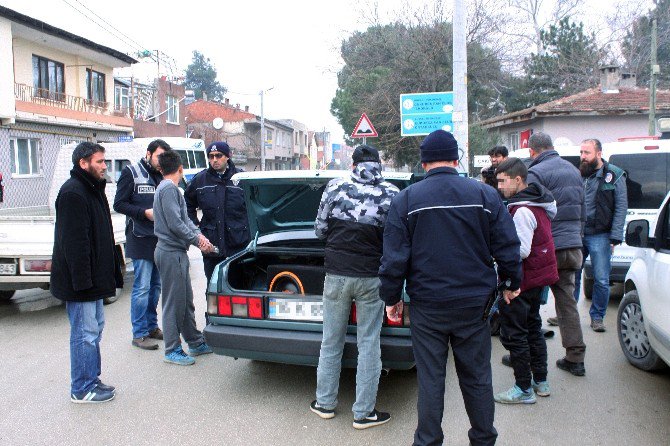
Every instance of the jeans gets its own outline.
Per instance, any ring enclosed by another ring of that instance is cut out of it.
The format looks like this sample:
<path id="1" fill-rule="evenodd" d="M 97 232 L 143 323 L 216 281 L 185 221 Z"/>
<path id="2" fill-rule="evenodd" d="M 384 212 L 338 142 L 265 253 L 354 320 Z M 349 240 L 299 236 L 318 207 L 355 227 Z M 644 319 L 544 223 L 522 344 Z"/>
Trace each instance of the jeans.
<path id="1" fill-rule="evenodd" d="M 66 308 L 71 326 L 70 345 L 71 379 L 71 393 L 78 395 L 89 391 L 98 384 L 101 371 L 100 341 L 105 322 L 104 320 L 103 301 L 100 299 L 95 301 L 87 302 L 66 301 Z"/>
<path id="2" fill-rule="evenodd" d="M 585 252 L 590 255 L 594 278 L 592 301 L 589 314 L 592 320 L 602 320 L 604 319 L 610 296 L 609 280 L 611 269 L 611 256 L 612 254 L 609 233 L 601 233 L 603 234 L 584 235 L 584 242 Z"/>
<path id="3" fill-rule="evenodd" d="M 468 435 L 471 445 L 478 446 L 496 444 L 497 432 L 494 426 L 494 404 L 492 384 L 491 357 L 491 338 L 488 324 L 482 320 L 484 307 L 455 309 L 436 306 L 414 304 L 409 306 L 411 325 L 411 335 L 414 355 L 416 363 L 418 386 L 418 400 L 417 404 L 418 422 L 414 437 L 414 446 L 433 446 L 442 445 L 444 437 L 442 427 L 447 357 L 450 345 L 453 352 L 456 371 L 465 407 L 471 426 Z"/>
<path id="4" fill-rule="evenodd" d="M 575 274 L 582 264 L 582 248 L 557 249 L 556 254 L 559 280 L 550 287 L 555 299 L 555 308 L 562 340 L 562 344 L 566 351 L 565 359 L 572 362 L 584 362 L 586 347 L 584 343 L 577 303 L 574 298 Z"/>
<path id="5" fill-rule="evenodd" d="M 510 358 L 517 386 L 524 391 L 531 387 L 531 380 L 533 376 L 537 382 L 546 381 L 547 373 L 547 351 L 546 342 L 542 330 L 542 320 L 540 315 L 541 295 L 544 287 L 536 287 L 523 292 L 508 304 L 502 303 L 500 310 L 500 318 L 501 322 L 500 337 L 501 343 L 510 353 Z"/>
<path id="6" fill-rule="evenodd" d="M 326 274 L 323 297 L 323 337 L 317 371 L 317 381 L 316 398 L 320 407 L 333 410 L 337 405 L 337 398 L 342 359 L 352 300 L 356 303 L 358 358 L 356 380 L 356 399 L 352 409 L 355 419 L 363 419 L 374 410 L 381 368 L 380 333 L 383 319 L 384 305 L 379 296 L 380 281 L 377 277 L 363 278 Z"/>
<path id="7" fill-rule="evenodd" d="M 130 308 L 133 338 L 147 337 L 151 331 L 158 328 L 157 317 L 157 306 L 161 291 L 161 284 L 159 272 L 157 267 L 153 261 L 142 259 L 133 259 L 134 275 L 134 280 L 131 295 L 131 306 Z"/>

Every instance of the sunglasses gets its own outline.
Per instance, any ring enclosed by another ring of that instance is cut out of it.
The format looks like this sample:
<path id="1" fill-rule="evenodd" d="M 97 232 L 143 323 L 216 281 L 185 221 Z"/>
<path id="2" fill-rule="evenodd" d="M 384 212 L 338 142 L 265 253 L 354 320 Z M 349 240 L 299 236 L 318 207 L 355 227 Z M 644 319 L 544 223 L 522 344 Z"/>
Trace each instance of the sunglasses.
<path id="1" fill-rule="evenodd" d="M 208 155 L 208 159 L 212 159 L 216 158 L 217 159 L 221 159 L 224 155 L 221 153 L 211 153 L 209 154 Z"/>

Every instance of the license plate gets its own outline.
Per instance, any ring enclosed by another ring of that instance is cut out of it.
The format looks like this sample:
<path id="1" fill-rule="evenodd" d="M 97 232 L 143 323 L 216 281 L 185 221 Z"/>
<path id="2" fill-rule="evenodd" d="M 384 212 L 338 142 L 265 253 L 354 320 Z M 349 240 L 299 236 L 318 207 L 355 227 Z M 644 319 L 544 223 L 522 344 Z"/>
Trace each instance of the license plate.
<path id="1" fill-rule="evenodd" d="M 0 275 L 15 275 L 16 273 L 16 264 L 14 264 L 0 263 Z"/>
<path id="2" fill-rule="evenodd" d="M 305 301 L 293 299 L 273 298 L 269 298 L 269 319 L 312 321 L 323 321 L 323 301 Z"/>

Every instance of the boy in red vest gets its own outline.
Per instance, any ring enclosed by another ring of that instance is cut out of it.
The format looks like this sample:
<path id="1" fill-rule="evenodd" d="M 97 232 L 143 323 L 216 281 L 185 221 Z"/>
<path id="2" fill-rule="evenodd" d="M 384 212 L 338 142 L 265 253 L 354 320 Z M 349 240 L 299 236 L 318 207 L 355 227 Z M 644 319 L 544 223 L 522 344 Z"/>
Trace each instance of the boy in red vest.
<path id="1" fill-rule="evenodd" d="M 520 252 L 522 263 L 523 277 L 519 296 L 507 305 L 503 304 L 500 308 L 500 338 L 504 347 L 510 351 L 510 358 L 516 382 L 509 390 L 494 395 L 494 400 L 499 403 L 512 404 L 531 404 L 536 402 L 536 396 L 550 396 L 550 390 L 547 378 L 547 351 L 546 344 L 542 331 L 542 320 L 539 314 L 542 288 L 558 281 L 558 272 L 550 221 L 557 213 L 556 201 L 549 191 L 538 183 L 527 184 L 527 168 L 519 158 L 509 158 L 500 164 L 496 170 L 499 191 L 508 201 L 508 208 L 513 217 L 518 237 L 521 243 Z"/>

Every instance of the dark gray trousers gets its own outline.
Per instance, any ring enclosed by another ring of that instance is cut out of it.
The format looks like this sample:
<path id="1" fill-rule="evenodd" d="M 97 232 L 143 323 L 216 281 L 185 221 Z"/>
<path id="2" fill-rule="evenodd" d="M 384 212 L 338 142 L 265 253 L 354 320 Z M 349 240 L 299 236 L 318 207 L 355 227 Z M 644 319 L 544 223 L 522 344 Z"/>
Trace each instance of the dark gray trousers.
<path id="1" fill-rule="evenodd" d="M 574 297 L 575 283 L 575 271 L 579 270 L 582 263 L 582 248 L 556 250 L 557 266 L 560 279 L 550 287 L 555 299 L 555 308 L 562 340 L 562 344 L 566 351 L 565 359 L 572 362 L 584 362 L 586 347 L 584 343 L 577 303 Z"/>
<path id="2" fill-rule="evenodd" d="M 193 301 L 193 294 L 190 276 L 188 254 L 184 251 L 167 251 L 157 247 L 154 256 L 161 277 L 162 291 L 162 315 L 165 350 L 167 354 L 181 347 L 180 334 L 190 347 L 196 347 L 205 342 L 202 334 L 197 328 L 195 318 L 195 307 Z"/>

